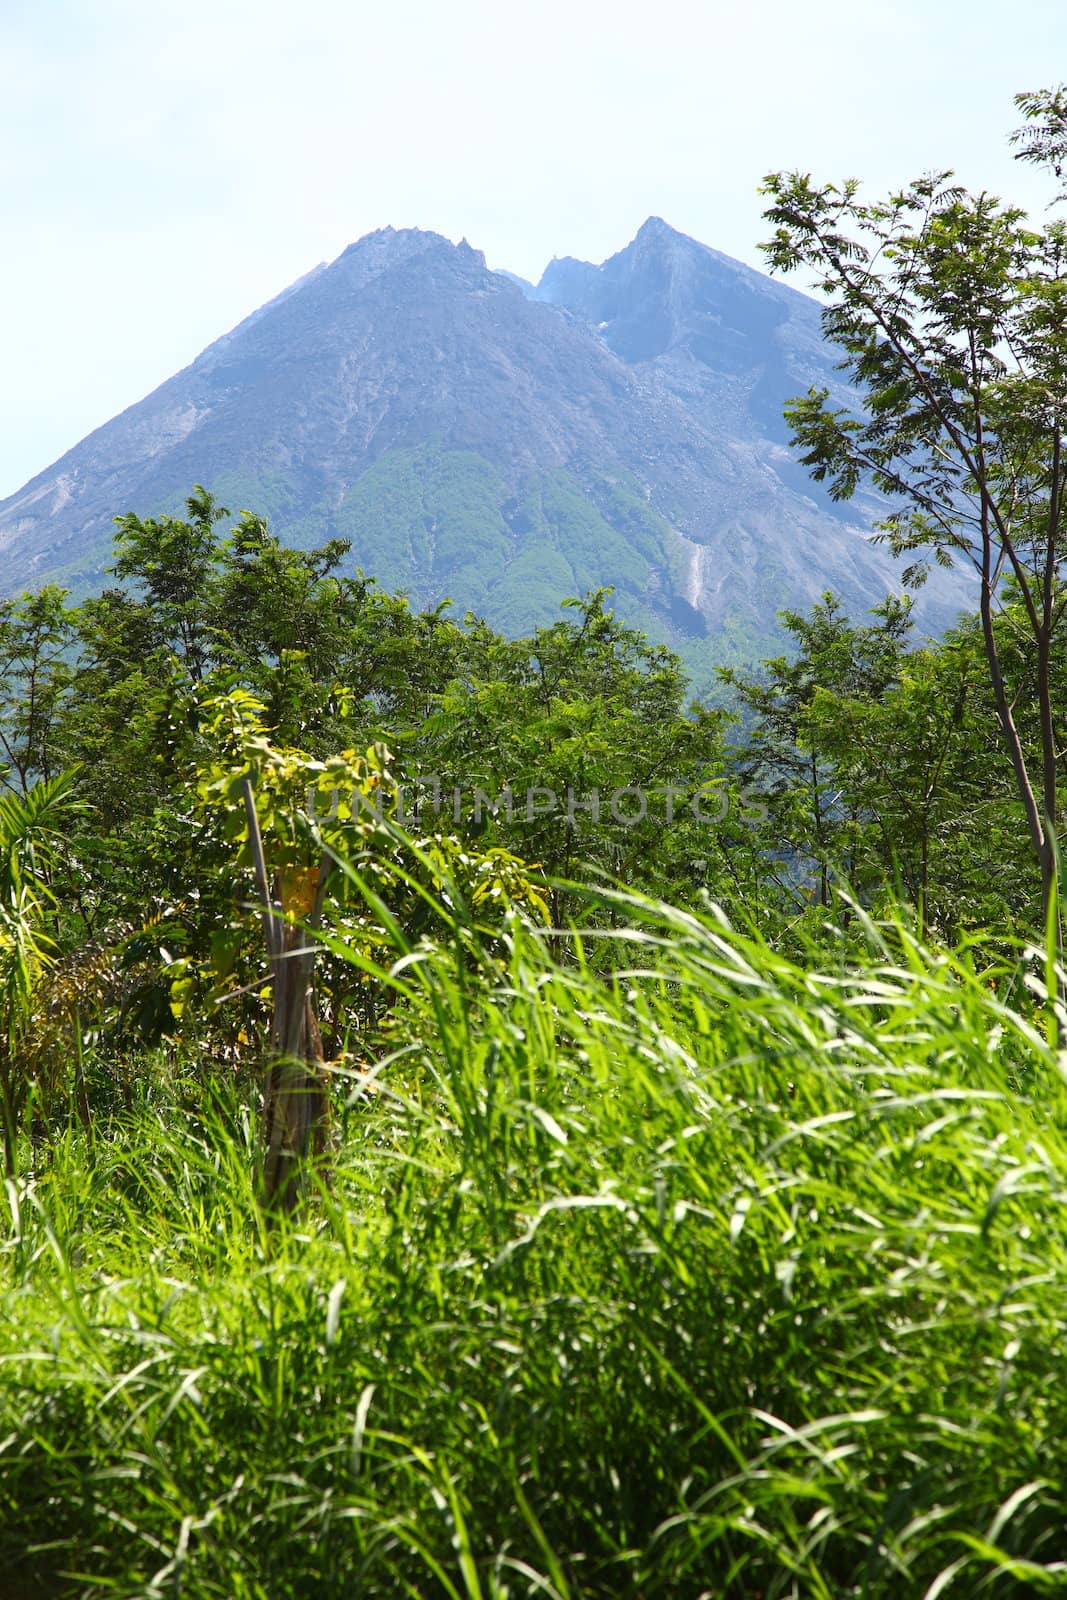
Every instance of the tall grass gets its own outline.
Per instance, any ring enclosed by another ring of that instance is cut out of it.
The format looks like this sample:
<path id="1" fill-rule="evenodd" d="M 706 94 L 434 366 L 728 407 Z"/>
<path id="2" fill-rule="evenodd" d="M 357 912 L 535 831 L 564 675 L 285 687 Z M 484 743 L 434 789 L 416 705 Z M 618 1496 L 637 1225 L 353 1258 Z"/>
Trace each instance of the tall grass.
<path id="1" fill-rule="evenodd" d="M 0 1595 L 335 1600 L 352 1596 L 533 1597 L 887 1597 L 1067 1593 L 1067 1394 L 1060 1380 L 1067 1294 L 1064 1066 L 1010 965 L 980 972 L 973 954 L 926 951 L 903 929 L 871 934 L 868 960 L 833 972 L 807 970 L 722 924 L 616 896 L 630 969 L 605 979 L 582 960 L 556 965 L 534 933 L 513 927 L 500 968 L 475 970 L 453 950 L 416 950 L 392 975 L 408 1006 L 402 1045 L 370 1075 L 338 1078 L 344 1135 L 329 1189 L 295 1221 L 264 1230 L 254 1191 L 253 1112 L 219 1088 L 209 1112 L 159 1077 L 89 1156 L 79 1128 L 62 1137 L 46 1170 L 8 1184 L 0 1228 Z"/>

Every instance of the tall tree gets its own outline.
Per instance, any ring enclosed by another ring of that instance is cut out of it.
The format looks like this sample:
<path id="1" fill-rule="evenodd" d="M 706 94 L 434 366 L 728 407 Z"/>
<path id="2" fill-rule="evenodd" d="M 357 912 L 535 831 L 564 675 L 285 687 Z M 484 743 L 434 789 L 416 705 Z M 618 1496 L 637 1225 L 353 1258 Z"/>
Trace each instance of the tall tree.
<path id="1" fill-rule="evenodd" d="M 75 617 L 66 604 L 67 591 L 49 584 L 38 592 L 0 601 L 0 787 L 25 794 L 37 779 L 51 777 L 56 769 L 55 739 L 64 693 L 70 683 L 70 657 L 75 637 Z"/>
<path id="2" fill-rule="evenodd" d="M 928 560 L 969 562 L 977 575 L 985 667 L 1047 906 L 1055 891 L 1063 752 L 1057 738 L 1052 659 L 1061 642 L 1067 598 L 1063 574 L 1067 547 L 1067 225 L 1056 219 L 1036 228 L 1020 210 L 987 193 L 968 194 L 943 171 L 916 180 L 884 201 L 865 202 L 856 181 L 819 185 L 800 172 L 772 174 L 763 185 L 774 233 L 764 249 L 774 270 L 813 269 L 827 302 L 824 329 L 844 353 L 841 365 L 858 389 L 860 408 L 836 408 L 825 389 L 793 401 L 786 413 L 803 460 L 838 500 L 850 497 L 865 476 L 892 499 L 881 533 L 897 551 L 917 552 L 914 574 L 920 580 Z M 1019 684 L 1011 680 L 995 623 L 1004 577 L 1013 579 L 1033 669 L 1039 739 L 1036 757 L 1029 754 L 1015 718 Z M 1067 97 L 1059 90 L 1016 97 L 1027 124 L 1014 136 L 1019 154 L 1058 181 L 1067 144 Z"/>

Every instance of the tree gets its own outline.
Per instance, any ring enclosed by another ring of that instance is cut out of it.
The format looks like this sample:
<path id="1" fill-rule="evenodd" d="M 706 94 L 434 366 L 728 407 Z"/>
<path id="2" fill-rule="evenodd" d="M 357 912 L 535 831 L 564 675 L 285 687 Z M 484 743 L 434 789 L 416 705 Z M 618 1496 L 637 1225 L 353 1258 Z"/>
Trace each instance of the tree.
<path id="1" fill-rule="evenodd" d="M 929 562 L 967 561 L 977 573 L 984 657 L 998 722 L 1048 909 L 1055 897 L 1063 750 L 1053 687 L 1054 654 L 1062 638 L 1067 597 L 1064 575 L 1067 533 L 1067 225 L 1057 219 L 1035 228 L 1020 210 L 987 193 L 968 194 L 944 170 L 919 179 L 884 201 L 865 203 L 856 180 L 820 186 L 800 172 L 770 174 L 763 187 L 775 232 L 764 248 L 773 270 L 814 269 L 826 302 L 825 333 L 843 352 L 841 366 L 858 390 L 858 409 L 833 407 L 825 388 L 792 401 L 786 413 L 803 460 L 838 500 L 850 497 L 865 476 L 891 499 L 881 534 L 896 551 L 918 553 L 911 575 L 920 581 Z M 1013 136 L 1018 155 L 1059 179 L 1067 145 L 1067 95 L 1063 89 L 1015 97 L 1027 124 Z M 996 622 L 1005 577 L 1013 580 L 1037 702 L 1038 750 L 1030 756 L 1015 720 L 1019 683 L 1010 679 Z"/>
<path id="2" fill-rule="evenodd" d="M 186 501 L 187 521 L 168 517 L 143 521 L 133 513 L 117 518 L 115 575 L 137 580 L 155 625 L 157 647 L 167 647 L 179 655 L 193 678 L 200 678 L 206 668 L 211 644 L 205 601 L 218 559 L 220 542 L 215 526 L 230 514 L 198 484 Z"/>
<path id="3" fill-rule="evenodd" d="M 609 589 L 564 602 L 568 616 L 524 639 L 505 640 L 480 620 L 469 619 L 453 679 L 442 686 L 438 714 L 425 720 L 411 744 L 411 758 L 440 781 L 446 812 L 457 826 L 466 820 L 452 809 L 451 793 L 468 807 L 475 791 L 487 798 L 478 824 L 554 877 L 569 879 L 588 873 L 640 883 L 649 892 L 685 897 L 693 888 L 695 859 L 707 859 L 737 818 L 711 819 L 722 806 L 724 750 L 722 713 L 697 706 L 686 712 L 686 678 L 679 658 L 618 619 L 608 605 Z M 559 924 L 578 911 L 577 904 L 556 887 L 551 896 L 553 921 Z M 502 797 L 506 804 L 491 811 L 488 802 Z"/>
<path id="4" fill-rule="evenodd" d="M 27 1073 L 21 1069 L 21 1054 L 30 1025 L 36 987 L 53 961 L 55 945 L 45 926 L 53 898 L 48 883 L 49 869 L 64 836 L 64 828 L 75 806 L 73 773 L 38 782 L 27 794 L 0 794 L 0 1100 L 5 1176 L 14 1177 L 16 1140 L 29 1083 Z"/>
<path id="5" fill-rule="evenodd" d="M 858 890 L 854 843 L 860 815 L 850 793 L 842 792 L 834 754 L 833 723 L 812 716 L 818 696 L 870 707 L 896 679 L 907 648 L 911 626 L 910 604 L 892 596 L 873 611 L 874 622 L 857 627 L 848 620 L 837 597 L 827 591 L 807 616 L 786 610 L 779 617 L 797 646 L 791 654 L 767 660 L 758 676 L 749 676 L 736 669 L 721 669 L 719 675 L 738 695 L 747 727 L 735 757 L 742 782 L 760 786 L 771 800 L 773 845 L 768 844 L 768 877 L 777 876 L 791 899 L 799 892 L 821 908 L 830 906 L 832 880 L 840 872 L 851 890 Z"/>
<path id="6" fill-rule="evenodd" d="M 319 1001 L 323 925 L 347 956 L 348 976 L 371 970 L 381 979 L 381 952 L 410 959 L 415 948 L 443 938 L 462 967 L 483 959 L 512 913 L 543 921 L 548 905 L 522 862 L 503 851 L 472 852 L 450 835 L 415 841 L 396 824 L 398 786 L 388 767 L 389 751 L 377 744 L 361 756 L 346 750 L 321 761 L 296 748 L 275 746 L 263 720 L 266 707 L 245 690 L 232 690 L 203 704 L 215 757 L 195 775 L 199 800 L 210 811 L 228 811 L 227 830 L 239 846 L 238 868 L 252 873 L 268 965 L 271 1014 L 269 1061 L 263 1097 L 263 1193 L 266 1204 L 293 1211 L 300 1199 L 309 1160 L 322 1162 L 331 1142 L 329 1081 L 321 1039 Z M 191 961 L 183 960 L 174 976 L 183 999 L 197 985 Z M 402 985 L 392 972 L 382 1002 L 394 1001 Z"/>
<path id="7" fill-rule="evenodd" d="M 990 862 L 989 844 L 1005 847 L 995 828 L 1004 797 L 988 793 L 988 757 L 974 725 L 975 694 L 978 661 L 966 644 L 946 643 L 937 648 L 919 649 L 902 656 L 897 677 L 878 694 L 866 695 L 817 688 L 806 722 L 807 737 L 832 765 L 834 788 L 840 796 L 842 845 L 850 860 L 852 884 L 868 899 L 882 890 L 915 906 L 921 935 L 956 936 L 963 925 L 1006 923 L 1006 906 L 997 893 L 999 874 Z M 1002 867 L 1011 857 L 1010 847 L 1000 857 Z"/>
<path id="8" fill-rule="evenodd" d="M 54 743 L 62 700 L 70 678 L 69 654 L 74 640 L 74 615 L 66 606 L 67 591 L 49 584 L 37 593 L 0 601 L 0 787 L 25 794 L 38 778 L 49 778 L 55 770 Z"/>

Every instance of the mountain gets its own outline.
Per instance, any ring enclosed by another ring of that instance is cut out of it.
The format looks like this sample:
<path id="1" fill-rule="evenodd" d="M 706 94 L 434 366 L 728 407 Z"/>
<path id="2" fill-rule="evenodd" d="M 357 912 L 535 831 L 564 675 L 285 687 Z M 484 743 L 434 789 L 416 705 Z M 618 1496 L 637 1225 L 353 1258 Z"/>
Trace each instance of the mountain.
<path id="1" fill-rule="evenodd" d="M 599 266 L 567 258 L 552 261 L 536 288 L 488 268 L 480 251 L 424 231 L 380 229 L 310 273 L 206 349 L 188 368 L 92 434 L 0 506 L 0 548 L 6 593 L 54 579 L 82 594 L 104 584 L 115 514 L 177 511 L 194 482 L 208 486 L 231 508 L 263 511 L 284 539 L 304 547 L 335 535 L 352 540 L 351 563 L 428 606 L 450 597 L 459 613 L 473 608 L 507 631 L 520 632 L 556 617 L 561 598 L 612 583 L 617 611 L 701 664 L 752 655 L 772 642 L 776 609 L 805 606 L 829 587 L 858 613 L 901 583 L 891 558 L 868 539 L 874 501 L 835 507 L 788 452 L 781 405 L 815 383 L 845 393 L 821 334 L 817 303 L 651 218 L 624 250 Z M 921 620 L 932 630 L 947 624 L 969 597 L 959 575 L 936 572 L 921 596 Z"/>

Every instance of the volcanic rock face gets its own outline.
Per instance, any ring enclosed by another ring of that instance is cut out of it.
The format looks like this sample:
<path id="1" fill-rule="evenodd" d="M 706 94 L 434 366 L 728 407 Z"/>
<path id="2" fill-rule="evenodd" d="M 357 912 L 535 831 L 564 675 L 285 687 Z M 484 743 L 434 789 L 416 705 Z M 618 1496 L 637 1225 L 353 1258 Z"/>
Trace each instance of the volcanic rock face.
<path id="1" fill-rule="evenodd" d="M 536 289 L 487 268 L 481 253 L 419 229 L 371 233 L 260 309 L 155 392 L 98 430 L 0 506 L 0 588 L 7 593 L 54 578 L 82 593 L 103 584 L 115 514 L 176 511 L 195 482 L 213 489 L 228 507 L 265 512 L 283 539 L 305 546 L 335 535 L 352 540 L 351 563 L 426 605 L 448 598 L 512 632 L 554 619 L 561 598 L 610 583 L 619 612 L 703 663 L 754 654 L 771 643 L 779 607 L 805 608 L 824 588 L 834 588 L 857 613 L 901 585 L 894 563 L 867 537 L 874 504 L 831 505 L 787 451 L 782 404 L 815 383 L 845 394 L 821 335 L 817 303 L 677 233 L 653 217 L 627 248 L 599 267 L 567 258 L 552 262 Z M 968 599 L 958 575 L 936 573 L 921 601 L 926 626 L 944 626 Z"/>

